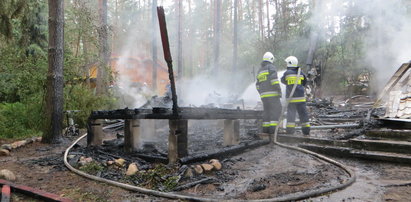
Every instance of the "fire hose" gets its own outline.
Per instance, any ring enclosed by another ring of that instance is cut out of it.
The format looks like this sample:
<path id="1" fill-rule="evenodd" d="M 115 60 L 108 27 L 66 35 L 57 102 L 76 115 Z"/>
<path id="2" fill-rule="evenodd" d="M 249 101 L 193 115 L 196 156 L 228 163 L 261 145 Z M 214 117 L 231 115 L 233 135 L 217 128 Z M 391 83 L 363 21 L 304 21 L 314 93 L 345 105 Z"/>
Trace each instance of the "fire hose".
<path id="1" fill-rule="evenodd" d="M 290 201 L 303 199 L 312 197 L 320 195 L 345 188 L 352 184 L 355 181 L 356 177 L 354 172 L 344 165 L 336 161 L 324 156 L 314 152 L 304 149 L 292 146 L 287 145 L 277 142 L 277 136 L 279 125 L 281 124 L 284 114 L 289 102 L 289 98 L 283 107 L 280 117 L 280 124 L 278 124 L 275 130 L 273 141 L 273 143 L 277 145 L 285 148 L 294 150 L 309 154 L 321 159 L 343 169 L 350 177 L 348 180 L 343 183 L 333 187 L 329 187 L 315 190 L 307 191 L 300 193 L 294 193 L 268 199 L 250 200 L 248 201 Z M 126 190 L 135 191 L 145 194 L 172 199 L 188 200 L 199 201 L 221 201 L 221 199 L 205 198 L 201 197 L 191 196 L 170 192 L 164 192 L 148 189 L 141 187 L 123 183 L 111 180 L 88 174 L 75 168 L 68 163 L 67 157 L 72 147 L 85 137 L 87 136 L 87 133 L 73 142 L 65 151 L 63 159 L 65 164 L 69 170 L 79 175 L 96 181 L 103 182 L 108 184 L 126 189 Z M 294 93 L 297 83 L 296 81 L 290 94 L 290 99 Z M 297 82 L 299 80 L 301 70 L 299 68 L 297 76 Z"/>

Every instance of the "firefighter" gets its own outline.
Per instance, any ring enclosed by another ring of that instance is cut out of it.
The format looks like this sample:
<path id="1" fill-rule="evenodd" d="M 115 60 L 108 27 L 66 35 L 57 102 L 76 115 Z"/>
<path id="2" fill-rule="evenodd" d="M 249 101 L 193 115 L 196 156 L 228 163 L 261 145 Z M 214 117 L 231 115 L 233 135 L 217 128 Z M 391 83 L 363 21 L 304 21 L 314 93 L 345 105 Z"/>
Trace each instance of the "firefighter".
<path id="1" fill-rule="evenodd" d="M 278 124 L 279 117 L 281 112 L 281 104 L 280 100 L 281 94 L 281 90 L 277 74 L 276 68 L 273 64 L 274 60 L 274 55 L 270 52 L 266 52 L 263 57 L 263 60 L 261 64 L 261 67 L 258 72 L 257 77 L 256 87 L 260 95 L 263 105 L 264 110 L 263 115 L 263 133 L 270 133 L 270 134 L 274 133 L 275 128 Z"/>
<path id="2" fill-rule="evenodd" d="M 296 112 L 298 112 L 302 128 L 303 135 L 309 135 L 310 131 L 310 125 L 309 118 L 306 105 L 306 99 L 304 91 L 304 87 L 307 83 L 307 79 L 304 73 L 301 71 L 299 76 L 297 75 L 299 67 L 297 58 L 293 56 L 290 56 L 285 59 L 285 61 L 287 64 L 287 70 L 281 79 L 281 82 L 286 85 L 286 97 L 289 101 L 287 112 L 287 126 L 286 130 L 288 134 L 293 134 L 295 131 L 295 126 Z M 295 83 L 297 83 L 296 88 L 292 97 L 290 99 L 289 97 Z"/>

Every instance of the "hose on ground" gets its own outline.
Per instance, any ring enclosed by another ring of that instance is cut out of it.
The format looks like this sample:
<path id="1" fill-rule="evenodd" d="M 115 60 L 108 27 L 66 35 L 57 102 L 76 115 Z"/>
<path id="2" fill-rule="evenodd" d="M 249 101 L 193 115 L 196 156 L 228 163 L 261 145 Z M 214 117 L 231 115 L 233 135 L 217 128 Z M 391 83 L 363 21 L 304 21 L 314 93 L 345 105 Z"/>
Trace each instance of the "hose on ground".
<path id="1" fill-rule="evenodd" d="M 97 181 L 109 184 L 115 186 L 120 187 L 127 190 L 140 192 L 141 193 L 165 198 L 174 199 L 188 200 L 195 201 L 222 201 L 222 199 L 218 199 L 199 197 L 191 196 L 175 193 L 158 191 L 123 183 L 103 178 L 88 174 L 75 168 L 69 164 L 67 158 L 70 151 L 78 142 L 87 136 L 87 133 L 73 142 L 65 151 L 63 159 L 65 164 L 68 169 L 77 174 L 84 177 Z M 287 201 L 298 200 L 316 196 L 326 193 L 344 188 L 351 184 L 355 181 L 355 175 L 349 169 L 345 169 L 345 166 L 339 163 L 329 159 L 325 157 L 325 159 L 323 158 L 321 159 L 331 162 L 337 166 L 342 168 L 348 172 L 352 176 L 349 180 L 343 184 L 333 187 L 326 188 L 317 190 L 306 191 L 301 193 L 294 193 L 285 195 L 278 197 L 266 199 L 252 200 L 247 201 Z M 319 155 L 313 152 L 300 149 L 304 152 L 314 155 Z M 297 149 L 290 146 L 284 145 L 279 145 L 291 149 Z"/>
<path id="2" fill-rule="evenodd" d="M 339 167 L 345 171 L 350 177 L 346 182 L 335 187 L 325 188 L 320 190 L 309 192 L 306 194 L 306 198 L 320 195 L 329 192 L 346 188 L 356 181 L 356 177 L 355 172 L 354 172 L 346 166 L 336 161 L 325 156 L 305 149 L 288 145 L 286 145 L 277 141 L 279 127 L 282 125 L 283 119 L 285 112 L 287 109 L 291 99 L 292 98 L 297 86 L 299 79 L 301 76 L 301 68 L 298 68 L 297 77 L 292 89 L 288 98 L 286 98 L 286 102 L 282 108 L 281 113 L 279 119 L 280 120 L 274 131 L 274 136 L 272 139 L 274 144 L 279 146 L 293 150 L 298 151 L 312 155 L 318 158 L 335 165 Z M 292 200 L 298 200 L 296 199 L 289 199 Z M 301 199 L 303 198 L 299 198 L 297 199 Z M 300 195 L 303 196 L 304 194 Z M 312 195 L 307 195 L 310 194 Z"/>
<path id="3" fill-rule="evenodd" d="M 279 126 L 282 122 L 280 121 L 275 130 L 273 141 L 273 143 L 282 147 L 298 151 L 312 155 L 318 158 L 335 165 L 343 169 L 350 177 L 347 181 L 341 184 L 336 186 L 313 190 L 289 194 L 274 198 L 253 200 L 247 200 L 250 201 L 290 201 L 304 199 L 320 195 L 345 188 L 355 182 L 356 177 L 354 172 L 344 165 L 327 157 L 311 151 L 300 148 L 287 145 L 277 142 L 277 135 Z M 103 182 L 108 184 L 126 189 L 132 191 L 136 191 L 145 194 L 172 199 L 188 200 L 197 201 L 223 201 L 220 199 L 208 198 L 192 196 L 169 192 L 164 192 L 153 190 L 118 182 L 88 174 L 72 167 L 68 162 L 67 157 L 69 152 L 71 148 L 75 145 L 82 139 L 88 135 L 86 133 L 71 144 L 66 150 L 64 154 L 64 164 L 73 172 L 79 175 L 96 181 Z M 280 120 L 282 120 L 284 114 L 289 102 L 288 99 L 284 107 L 283 105 L 282 111 L 280 116 Z M 291 98 L 296 88 L 296 82 L 294 85 L 290 95 Z M 297 75 L 297 81 L 300 75 L 300 68 Z"/>

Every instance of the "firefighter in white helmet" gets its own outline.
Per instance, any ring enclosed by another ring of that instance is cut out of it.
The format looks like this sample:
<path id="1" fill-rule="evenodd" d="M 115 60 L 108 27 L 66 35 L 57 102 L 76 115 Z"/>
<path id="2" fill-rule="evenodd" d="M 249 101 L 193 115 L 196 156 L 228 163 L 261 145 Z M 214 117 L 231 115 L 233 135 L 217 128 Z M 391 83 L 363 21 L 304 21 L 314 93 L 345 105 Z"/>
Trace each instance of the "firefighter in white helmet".
<path id="1" fill-rule="evenodd" d="M 258 70 L 256 86 L 263 104 L 264 111 L 263 116 L 263 133 L 274 133 L 275 128 L 278 124 L 279 117 L 281 112 L 281 104 L 280 100 L 281 96 L 281 89 L 280 87 L 276 68 L 273 63 L 275 58 L 271 52 L 266 52 L 263 57 L 263 60 L 261 64 L 261 68 Z"/>
<path id="2" fill-rule="evenodd" d="M 304 88 L 306 84 L 307 80 L 305 75 L 301 70 L 300 75 L 297 75 L 299 66 L 298 65 L 298 59 L 294 56 L 290 56 L 285 59 L 287 65 L 287 69 L 280 81 L 286 85 L 286 98 L 289 98 L 291 92 L 295 83 L 297 83 L 297 85 L 293 95 L 290 99 L 287 111 L 287 130 L 286 128 L 288 134 L 293 134 L 295 131 L 295 126 L 296 112 L 298 112 L 302 128 L 303 135 L 309 135 L 310 131 L 310 125 L 308 112 L 307 112 L 305 92 Z"/>

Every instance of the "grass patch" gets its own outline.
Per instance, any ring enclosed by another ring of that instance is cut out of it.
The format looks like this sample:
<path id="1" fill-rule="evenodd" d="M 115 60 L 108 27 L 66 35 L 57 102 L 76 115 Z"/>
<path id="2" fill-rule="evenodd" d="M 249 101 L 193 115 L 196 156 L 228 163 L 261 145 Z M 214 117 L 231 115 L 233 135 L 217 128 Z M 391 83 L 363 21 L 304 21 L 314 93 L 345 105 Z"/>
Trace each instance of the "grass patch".
<path id="1" fill-rule="evenodd" d="M 106 196 L 101 196 L 101 194 L 98 194 L 90 192 L 86 192 L 82 190 L 79 188 L 76 188 L 72 189 L 65 189 L 61 191 L 64 193 L 62 196 L 63 197 L 71 199 L 75 201 L 83 202 L 94 201 L 105 202 L 109 201 Z"/>
<path id="2" fill-rule="evenodd" d="M 87 163 L 87 164 L 80 167 L 79 170 L 80 170 L 87 173 L 92 175 L 96 175 L 99 171 L 100 172 L 104 170 L 104 167 L 98 163 L 93 161 L 94 162 Z"/>
<path id="3" fill-rule="evenodd" d="M 175 170 L 164 165 L 160 164 L 158 164 L 152 169 L 145 171 L 141 171 L 136 174 L 132 176 L 125 176 L 122 181 L 128 183 L 136 184 L 136 185 L 145 187 L 146 188 L 155 190 L 164 191 L 166 192 L 171 191 L 176 187 L 178 186 L 179 176 L 172 176 L 175 172 Z"/>

